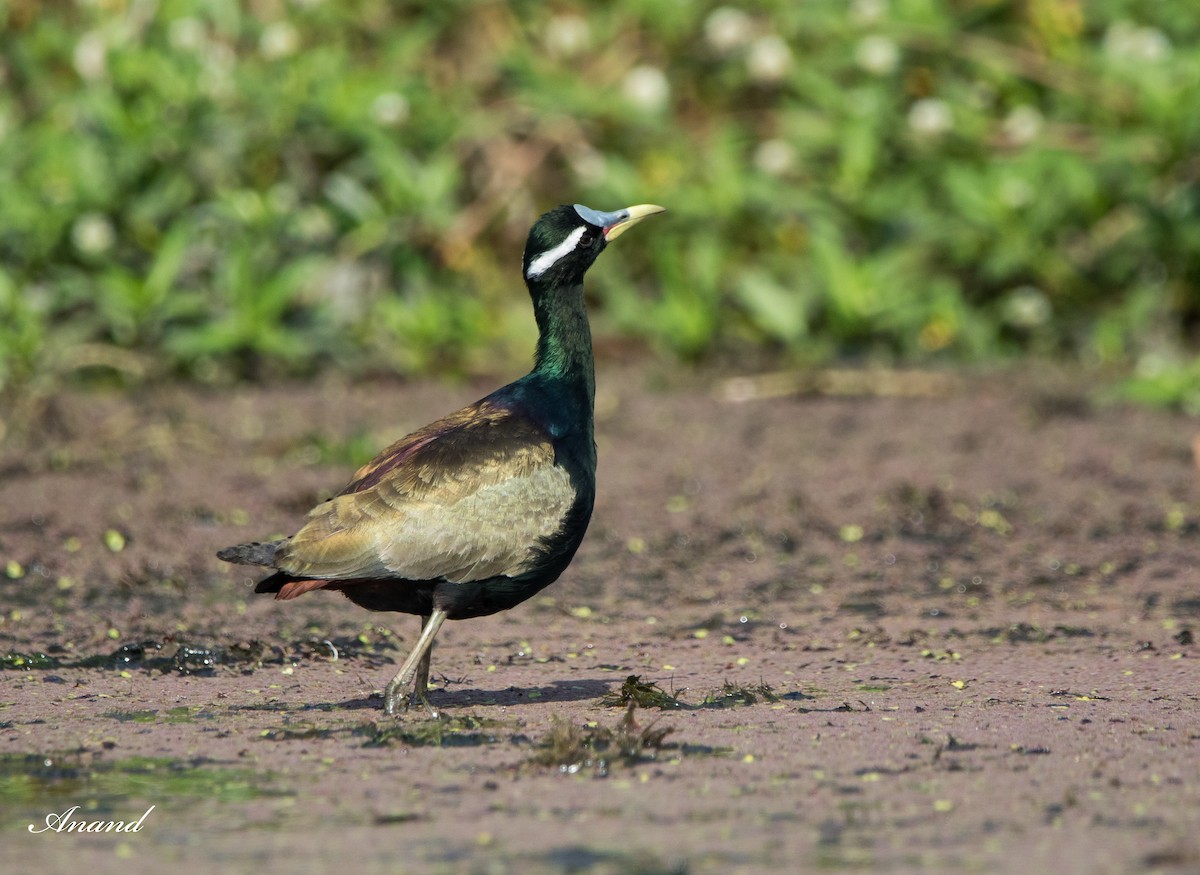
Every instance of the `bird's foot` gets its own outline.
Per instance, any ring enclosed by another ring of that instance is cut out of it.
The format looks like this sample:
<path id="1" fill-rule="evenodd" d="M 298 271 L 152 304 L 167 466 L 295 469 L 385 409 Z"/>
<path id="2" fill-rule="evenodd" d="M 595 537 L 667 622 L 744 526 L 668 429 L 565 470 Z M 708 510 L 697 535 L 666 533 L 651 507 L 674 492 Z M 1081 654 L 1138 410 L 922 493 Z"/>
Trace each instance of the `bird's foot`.
<path id="1" fill-rule="evenodd" d="M 396 683 L 398 679 L 394 679 L 386 688 L 384 694 L 384 713 L 389 716 L 398 716 L 406 713 L 413 707 L 423 707 L 427 712 L 430 719 L 438 719 L 440 715 L 439 711 L 430 703 L 425 692 L 414 689 L 410 696 L 402 692 L 408 683 Z"/>
<path id="2" fill-rule="evenodd" d="M 389 716 L 395 716 L 407 712 L 410 705 L 409 698 L 403 694 L 402 689 L 407 683 L 399 683 L 403 679 L 396 677 L 385 687 L 384 698 L 384 713 Z"/>

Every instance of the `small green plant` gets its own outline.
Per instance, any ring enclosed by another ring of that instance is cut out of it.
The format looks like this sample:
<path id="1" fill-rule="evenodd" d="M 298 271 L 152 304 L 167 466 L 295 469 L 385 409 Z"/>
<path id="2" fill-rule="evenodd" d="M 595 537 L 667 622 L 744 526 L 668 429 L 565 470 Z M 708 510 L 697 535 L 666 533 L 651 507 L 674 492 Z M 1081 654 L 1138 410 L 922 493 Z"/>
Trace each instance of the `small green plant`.
<path id="1" fill-rule="evenodd" d="M 780 701 L 780 697 L 769 684 L 762 682 L 755 685 L 743 685 L 725 681 L 719 693 L 707 696 L 701 705 L 708 707 L 726 708 L 758 704 L 760 702 L 775 703 Z"/>
<path id="2" fill-rule="evenodd" d="M 618 691 L 605 694 L 601 699 L 601 704 L 608 708 L 634 706 L 645 708 L 657 708 L 661 710 L 683 709 L 688 707 L 677 695 L 665 691 L 653 682 L 646 682 L 636 675 L 630 675 L 622 683 Z"/>
<path id="3" fill-rule="evenodd" d="M 187 255 L 191 229 L 181 223 L 165 235 L 146 263 L 145 272 L 135 271 L 120 263 L 107 264 L 98 274 L 99 294 L 96 305 L 97 319 L 114 344 L 121 347 L 153 348 L 160 343 L 176 324 L 188 318 L 196 319 L 203 313 L 203 301 L 194 294 L 181 293 L 176 286 Z"/>
<path id="4" fill-rule="evenodd" d="M 313 347 L 308 336 L 312 329 L 302 314 L 300 303 L 317 266 L 314 259 L 303 258 L 284 264 L 278 263 L 265 247 L 237 244 L 221 263 L 214 281 L 220 309 L 209 319 L 179 331 L 169 346 L 181 361 L 197 361 L 231 359 L 239 364 L 239 370 L 253 374 L 263 361 L 279 361 L 294 367 L 312 363 Z"/>
<path id="5" fill-rule="evenodd" d="M 537 744 L 538 751 L 529 759 L 532 764 L 555 767 L 565 773 L 572 774 L 589 769 L 597 777 L 606 777 L 613 765 L 631 765 L 654 760 L 663 747 L 666 737 L 674 731 L 669 727 L 658 727 L 656 721 L 644 726 L 638 723 L 635 714 L 638 705 L 631 701 L 619 722 L 612 729 L 592 723 L 582 727 L 557 717 L 546 736 Z"/>

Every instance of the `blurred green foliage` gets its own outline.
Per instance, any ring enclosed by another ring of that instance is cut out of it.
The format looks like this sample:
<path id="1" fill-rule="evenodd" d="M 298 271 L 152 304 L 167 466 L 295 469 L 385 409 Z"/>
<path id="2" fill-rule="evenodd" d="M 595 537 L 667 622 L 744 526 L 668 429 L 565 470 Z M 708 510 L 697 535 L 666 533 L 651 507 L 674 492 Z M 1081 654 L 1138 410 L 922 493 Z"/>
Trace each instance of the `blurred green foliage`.
<path id="1" fill-rule="evenodd" d="M 763 346 L 795 364 L 862 355 L 911 361 L 1002 356 L 1024 351 L 1141 366 L 1140 394 L 1177 403 L 1200 395 L 1200 373 L 1189 359 L 1200 314 L 1200 24 L 1194 0 L 773 0 L 729 5 L 638 0 L 580 3 L 359 0 L 0 0 L 0 387 L 30 386 L 96 367 L 129 378 L 178 373 L 206 380 L 305 373 L 331 365 L 350 371 L 480 371 L 527 361 L 534 331 L 516 267 L 527 228 L 541 210 L 564 200 L 608 209 L 649 200 L 672 212 L 628 235 L 590 280 L 597 335 L 630 335 L 684 359 Z"/>

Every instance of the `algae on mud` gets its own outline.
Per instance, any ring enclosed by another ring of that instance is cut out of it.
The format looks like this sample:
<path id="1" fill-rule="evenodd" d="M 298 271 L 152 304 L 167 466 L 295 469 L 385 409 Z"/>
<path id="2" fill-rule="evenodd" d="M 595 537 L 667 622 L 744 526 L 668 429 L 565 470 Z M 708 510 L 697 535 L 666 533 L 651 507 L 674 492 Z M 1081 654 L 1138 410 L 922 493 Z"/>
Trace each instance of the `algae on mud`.
<path id="1" fill-rule="evenodd" d="M 116 760 L 81 751 L 67 751 L 36 754 L 0 753 L 0 806 L 9 814 L 0 825 L 0 829 L 18 828 L 26 817 L 33 823 L 62 808 L 64 803 L 77 804 L 89 817 L 126 813 L 132 804 L 167 805 L 176 812 L 202 800 L 231 802 L 293 795 L 295 791 L 280 785 L 275 775 L 244 767 L 234 767 L 201 758 L 187 759 L 135 756 Z"/>

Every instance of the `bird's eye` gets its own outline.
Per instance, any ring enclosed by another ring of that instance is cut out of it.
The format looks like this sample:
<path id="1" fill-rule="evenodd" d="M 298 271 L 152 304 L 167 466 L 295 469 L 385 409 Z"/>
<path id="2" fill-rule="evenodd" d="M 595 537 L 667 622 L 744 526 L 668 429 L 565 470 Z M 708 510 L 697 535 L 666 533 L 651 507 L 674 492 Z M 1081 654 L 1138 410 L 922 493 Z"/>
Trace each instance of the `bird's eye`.
<path id="1" fill-rule="evenodd" d="M 589 231 L 585 231 L 578 240 L 577 248 L 581 249 L 588 248 L 593 244 L 595 238 L 593 233 Z"/>

